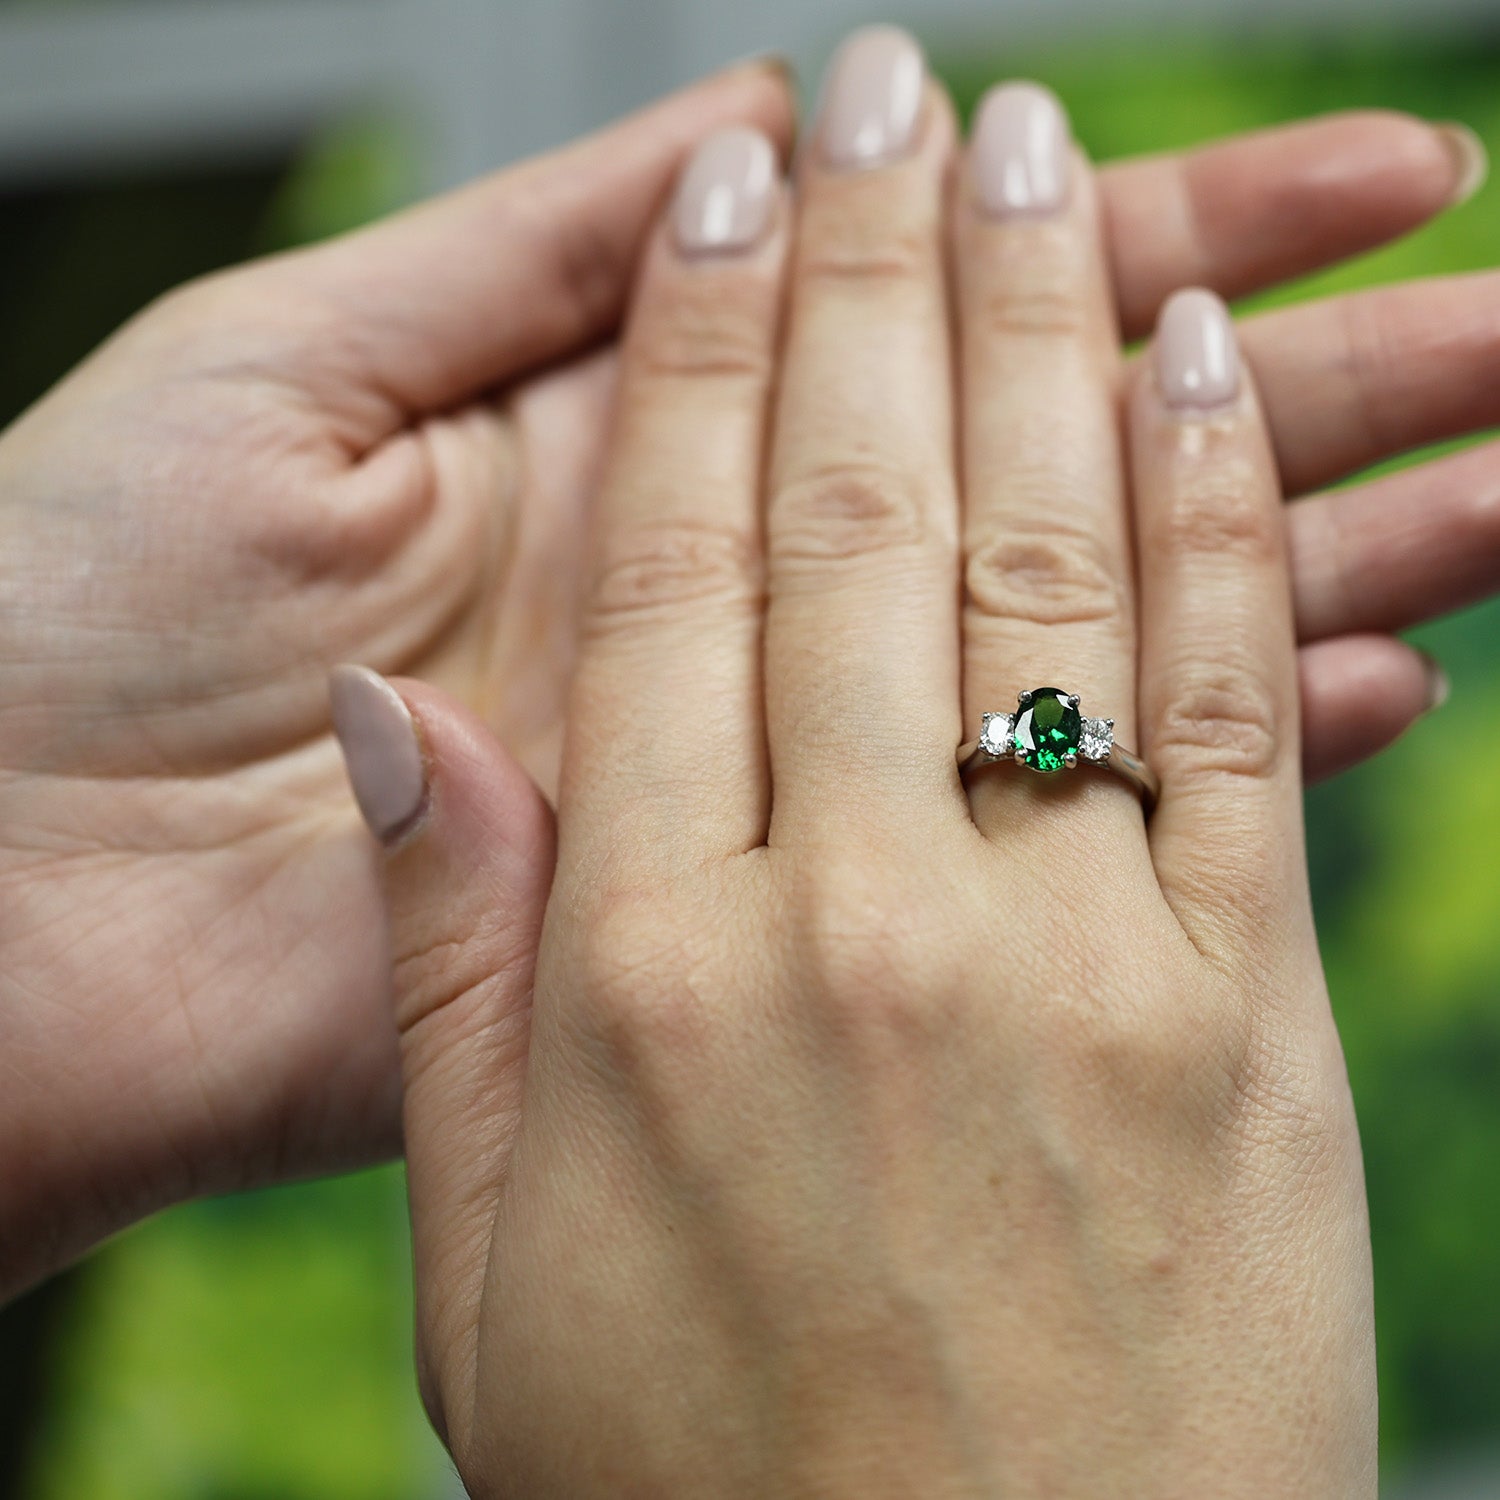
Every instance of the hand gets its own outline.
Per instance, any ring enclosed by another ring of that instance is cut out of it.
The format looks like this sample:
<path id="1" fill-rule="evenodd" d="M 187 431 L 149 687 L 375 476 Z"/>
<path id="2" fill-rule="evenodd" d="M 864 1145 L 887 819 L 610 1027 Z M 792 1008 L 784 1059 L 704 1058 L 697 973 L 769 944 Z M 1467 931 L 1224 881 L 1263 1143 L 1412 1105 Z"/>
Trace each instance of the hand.
<path id="1" fill-rule="evenodd" d="M 705 145 L 649 255 L 632 317 L 565 742 L 555 850 L 548 802 L 479 722 L 432 688 L 345 668 L 333 697 L 356 791 L 385 841 L 427 1398 L 475 1497 L 620 1496 L 1373 1497 L 1375 1396 L 1368 1238 L 1357 1134 L 1313 932 L 1302 842 L 1294 615 L 1276 468 L 1261 407 L 1223 305 L 1205 291 L 1174 297 L 1130 394 L 1131 540 L 1114 397 L 1120 363 L 1090 175 L 1049 95 L 1021 85 L 982 106 L 954 206 L 961 381 L 950 391 L 943 209 L 952 119 L 902 35 L 878 29 L 845 44 L 792 206 L 771 184 L 772 145 L 738 134 Z M 953 746 L 1021 687 L 1061 681 L 1155 764 L 1164 790 L 1149 824 L 1131 792 L 1100 769 L 1042 778 L 1004 763 L 960 784 Z M 735 234 L 707 255 L 692 233 L 706 178 Z"/>
<path id="2" fill-rule="evenodd" d="M 645 227 L 683 152 L 714 126 L 741 120 L 788 142 L 792 112 L 783 75 L 759 64 L 704 83 L 599 137 L 341 240 L 185 287 L 135 321 L 0 439 L 0 518 L 7 560 L 7 607 L 0 615 L 0 1059 L 0 1297 L 135 1218 L 180 1197 L 363 1162 L 399 1150 L 399 1105 L 379 893 L 327 722 L 326 670 L 344 656 L 397 665 L 447 684 L 487 710 L 530 764 L 547 761 L 571 630 L 572 563 L 609 383 L 599 361 L 575 359 L 615 324 Z"/>
<path id="3" fill-rule="evenodd" d="M 4 896 L 0 1050 L 15 1066 L 0 1101 L 0 1296 L 126 1222 L 175 1198 L 365 1161 L 396 1148 L 396 1091 L 375 873 L 354 831 L 322 701 L 325 669 L 346 656 L 442 682 L 475 708 L 550 790 L 572 648 L 576 560 L 615 378 L 609 351 L 579 357 L 615 324 L 646 217 L 686 143 L 727 120 L 757 123 L 783 144 L 791 127 L 783 83 L 755 67 L 699 88 L 592 142 L 338 242 L 186 287 L 142 316 L 0 440 L 0 498 L 13 606 L 0 619 L 0 893 Z M 1113 169 L 1104 175 L 1126 331 L 1140 333 L 1169 288 L 1190 277 L 1239 293 L 1354 252 L 1417 224 L 1453 197 L 1459 168 L 1438 131 L 1401 117 L 1360 114 Z M 1313 770 L 1358 759 L 1400 730 L 1428 701 L 1422 662 L 1403 645 L 1349 631 L 1388 630 L 1489 587 L 1500 572 L 1489 498 L 1494 460 L 1470 457 L 1292 508 Z M 1491 382 L 1436 358 L 1491 360 L 1496 342 L 1473 310 L 1500 293 L 1457 282 L 1273 315 L 1247 327 L 1294 489 L 1318 484 L 1428 433 L 1488 424 Z M 1389 407 L 1402 421 L 1366 431 L 1363 414 Z"/>

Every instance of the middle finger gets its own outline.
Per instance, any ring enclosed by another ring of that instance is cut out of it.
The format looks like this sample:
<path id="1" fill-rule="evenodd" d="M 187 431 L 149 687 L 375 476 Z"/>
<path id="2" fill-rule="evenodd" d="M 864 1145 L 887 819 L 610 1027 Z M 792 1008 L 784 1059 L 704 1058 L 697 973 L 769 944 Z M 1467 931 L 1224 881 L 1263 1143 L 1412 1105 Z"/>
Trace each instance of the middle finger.
<path id="1" fill-rule="evenodd" d="M 942 229 L 945 180 L 954 131 L 947 101 L 929 81 L 918 45 L 902 32 L 882 26 L 854 34 L 832 64 L 820 124 L 799 178 L 800 214 L 770 487 L 765 675 L 773 792 L 771 845 L 858 820 L 884 822 L 923 802 L 966 820 L 952 765 L 958 731 L 955 566 L 957 525 Z"/>

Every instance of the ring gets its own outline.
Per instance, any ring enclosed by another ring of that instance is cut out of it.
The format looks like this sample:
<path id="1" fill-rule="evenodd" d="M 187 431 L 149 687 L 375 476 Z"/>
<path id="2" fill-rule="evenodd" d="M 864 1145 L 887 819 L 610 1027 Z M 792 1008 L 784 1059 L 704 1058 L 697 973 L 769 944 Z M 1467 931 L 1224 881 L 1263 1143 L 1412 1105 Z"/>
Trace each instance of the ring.
<path id="1" fill-rule="evenodd" d="M 1140 757 L 1114 741 L 1113 720 L 1082 716 L 1079 697 L 1052 686 L 1020 692 L 1017 713 L 984 713 L 979 737 L 961 746 L 956 754 L 963 779 L 982 766 L 1003 761 L 1023 765 L 1042 773 L 1053 773 L 1086 765 L 1113 771 L 1138 793 L 1148 815 L 1158 799 L 1160 787 L 1158 778 Z"/>

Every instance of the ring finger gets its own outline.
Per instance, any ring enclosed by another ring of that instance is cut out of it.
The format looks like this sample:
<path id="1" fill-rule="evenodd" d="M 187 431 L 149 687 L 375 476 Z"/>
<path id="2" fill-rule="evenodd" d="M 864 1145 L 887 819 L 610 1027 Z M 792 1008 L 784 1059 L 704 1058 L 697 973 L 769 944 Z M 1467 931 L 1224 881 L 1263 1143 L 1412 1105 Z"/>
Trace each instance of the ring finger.
<path id="1" fill-rule="evenodd" d="M 1132 567 L 1117 408 L 1122 365 L 1099 226 L 1095 184 L 1088 163 L 1074 147 L 1063 108 L 1049 92 L 1029 83 L 997 86 L 981 103 L 955 212 L 962 345 L 965 598 L 963 688 L 966 730 L 974 734 L 985 711 L 1010 711 L 1020 690 L 1051 683 L 1080 696 L 1085 715 L 1114 718 L 1119 742 L 1134 742 L 1136 662 Z M 1014 780 L 1001 771 L 976 778 L 970 794 L 980 828 L 998 831 L 1011 821 L 1000 801 L 1014 795 Z M 1124 791 L 1090 776 L 1090 792 L 1130 811 Z"/>

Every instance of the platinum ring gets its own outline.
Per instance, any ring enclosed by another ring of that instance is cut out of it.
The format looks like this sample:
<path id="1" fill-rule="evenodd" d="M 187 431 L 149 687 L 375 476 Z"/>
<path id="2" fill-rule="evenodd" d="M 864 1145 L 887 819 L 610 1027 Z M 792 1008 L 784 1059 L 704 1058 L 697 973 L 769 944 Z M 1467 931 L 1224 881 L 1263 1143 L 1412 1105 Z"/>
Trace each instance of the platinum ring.
<path id="1" fill-rule="evenodd" d="M 1112 771 L 1136 791 L 1148 816 L 1160 795 L 1159 779 L 1141 758 L 1114 741 L 1113 720 L 1087 717 L 1080 712 L 1080 697 L 1051 686 L 1020 692 L 1016 713 L 984 713 L 979 736 L 956 751 L 960 773 L 966 782 L 972 773 L 985 766 L 1002 762 L 1021 765 L 1048 774 L 1087 766 Z"/>

